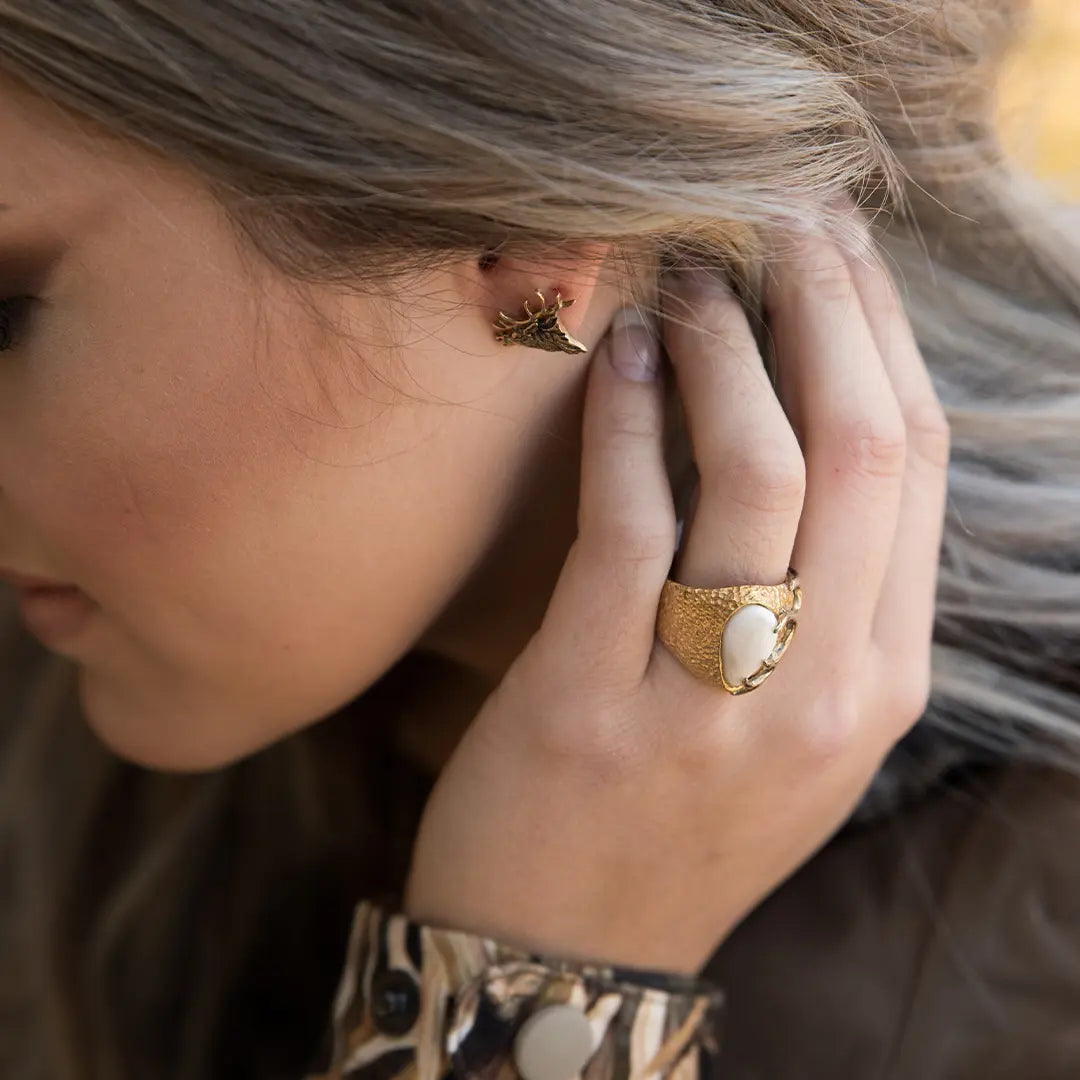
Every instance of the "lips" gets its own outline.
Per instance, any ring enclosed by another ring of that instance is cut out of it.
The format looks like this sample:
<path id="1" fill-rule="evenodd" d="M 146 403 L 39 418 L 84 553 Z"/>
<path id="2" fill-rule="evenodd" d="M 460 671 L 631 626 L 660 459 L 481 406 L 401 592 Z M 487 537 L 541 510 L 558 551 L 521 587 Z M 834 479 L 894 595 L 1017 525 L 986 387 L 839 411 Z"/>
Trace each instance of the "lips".
<path id="1" fill-rule="evenodd" d="M 25 626 L 46 645 L 55 646 L 78 634 L 97 610 L 97 605 L 76 587 L 72 586 L 38 588 L 18 587 L 17 592 L 20 613 Z"/>
<path id="2" fill-rule="evenodd" d="M 33 575 L 27 575 L 0 566 L 0 579 L 20 588 L 37 590 L 42 589 L 71 589 L 76 587 L 70 583 L 64 582 L 53 579 L 49 579 Z"/>

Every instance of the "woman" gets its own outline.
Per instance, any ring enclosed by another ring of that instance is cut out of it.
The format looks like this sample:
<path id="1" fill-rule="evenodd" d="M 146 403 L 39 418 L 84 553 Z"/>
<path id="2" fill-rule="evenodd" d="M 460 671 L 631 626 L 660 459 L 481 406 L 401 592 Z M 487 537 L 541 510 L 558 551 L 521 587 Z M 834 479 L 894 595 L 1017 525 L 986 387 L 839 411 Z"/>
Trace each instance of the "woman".
<path id="1" fill-rule="evenodd" d="M 1080 381 L 1080 255 L 1055 206 L 1004 161 L 991 131 L 994 71 L 1017 26 L 1012 3 L 704 3 L 270 3 L 0 2 L 3 407 L 4 575 L 21 591 L 8 639 L 3 820 L 9 887 L 3 1074 L 78 1078 L 521 1074 L 532 1080 L 640 1075 L 871 1075 L 891 1049 L 829 1061 L 859 1018 L 828 1012 L 823 1047 L 748 1048 L 738 1035 L 784 1007 L 783 951 L 743 930 L 776 910 L 799 867 L 820 867 L 867 824 L 923 811 L 935 781 L 1040 763 L 1076 773 Z M 796 1014 L 833 985 L 810 963 L 818 981 L 787 1005 Z M 828 959 L 866 978 L 868 953 L 836 950 Z"/>

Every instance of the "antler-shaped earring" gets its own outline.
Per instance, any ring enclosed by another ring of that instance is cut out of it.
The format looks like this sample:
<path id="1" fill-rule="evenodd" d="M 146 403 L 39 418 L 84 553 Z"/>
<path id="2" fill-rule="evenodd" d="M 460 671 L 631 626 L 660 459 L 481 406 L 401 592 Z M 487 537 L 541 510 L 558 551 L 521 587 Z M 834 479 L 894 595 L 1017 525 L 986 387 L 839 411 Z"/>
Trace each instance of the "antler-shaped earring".
<path id="1" fill-rule="evenodd" d="M 530 310 L 528 299 L 523 303 L 527 318 L 515 319 L 501 311 L 493 325 L 496 332 L 496 339 L 505 345 L 519 344 L 544 350 L 571 353 L 581 353 L 589 351 L 587 347 L 568 333 L 559 321 L 558 313 L 561 308 L 571 306 L 577 299 L 563 300 L 557 290 L 555 302 L 548 307 L 542 293 L 536 290 L 541 302 L 541 309 L 535 312 Z"/>

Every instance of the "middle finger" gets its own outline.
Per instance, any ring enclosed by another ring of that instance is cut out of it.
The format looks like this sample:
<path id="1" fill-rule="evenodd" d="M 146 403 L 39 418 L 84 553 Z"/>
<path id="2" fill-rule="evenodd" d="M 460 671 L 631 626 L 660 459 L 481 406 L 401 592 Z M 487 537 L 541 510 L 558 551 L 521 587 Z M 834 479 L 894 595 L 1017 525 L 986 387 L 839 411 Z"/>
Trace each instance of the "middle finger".
<path id="1" fill-rule="evenodd" d="M 688 522 L 674 578 L 688 585 L 711 588 L 752 583 L 777 584 L 785 580 L 803 502 L 804 466 L 797 440 L 770 381 L 740 301 L 714 273 L 670 273 L 665 298 L 664 340 L 675 371 L 701 483 L 695 512 Z"/>

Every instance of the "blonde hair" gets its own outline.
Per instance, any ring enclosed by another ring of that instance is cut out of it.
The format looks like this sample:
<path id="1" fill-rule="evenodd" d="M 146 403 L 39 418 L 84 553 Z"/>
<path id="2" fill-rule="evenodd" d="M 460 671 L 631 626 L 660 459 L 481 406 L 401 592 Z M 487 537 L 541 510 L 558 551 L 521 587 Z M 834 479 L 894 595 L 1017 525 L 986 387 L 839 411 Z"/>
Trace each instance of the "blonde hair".
<path id="1" fill-rule="evenodd" d="M 935 633 L 933 698 L 923 722 L 894 750 L 858 812 L 878 814 L 941 777 L 953 762 L 1029 758 L 1080 769 L 1076 718 L 1080 694 L 1080 259 L 1075 216 L 1005 158 L 994 128 L 995 80 L 1027 9 L 1009 0 L 636 0 L 548 0 L 542 5 L 306 0 L 277 5 L 251 0 L 0 0 L 0 68 L 112 135 L 181 162 L 205 179 L 248 244 L 297 280 L 387 283 L 392 273 L 490 249 L 606 239 L 628 258 L 704 261 L 750 277 L 765 228 L 809 224 L 827 196 L 846 188 L 870 214 L 952 425 L 953 454 Z M 0 846 L 3 861 L 0 1074 L 14 1078 L 205 1080 L 216 1075 L 298 1076 L 315 1050 L 332 997 L 351 902 L 398 888 L 427 782 L 397 768 L 378 723 L 424 663 L 411 655 L 341 713 L 233 766 L 202 776 L 161 776 L 113 758 L 79 719 L 72 666 L 31 643 L 5 611 Z"/>

